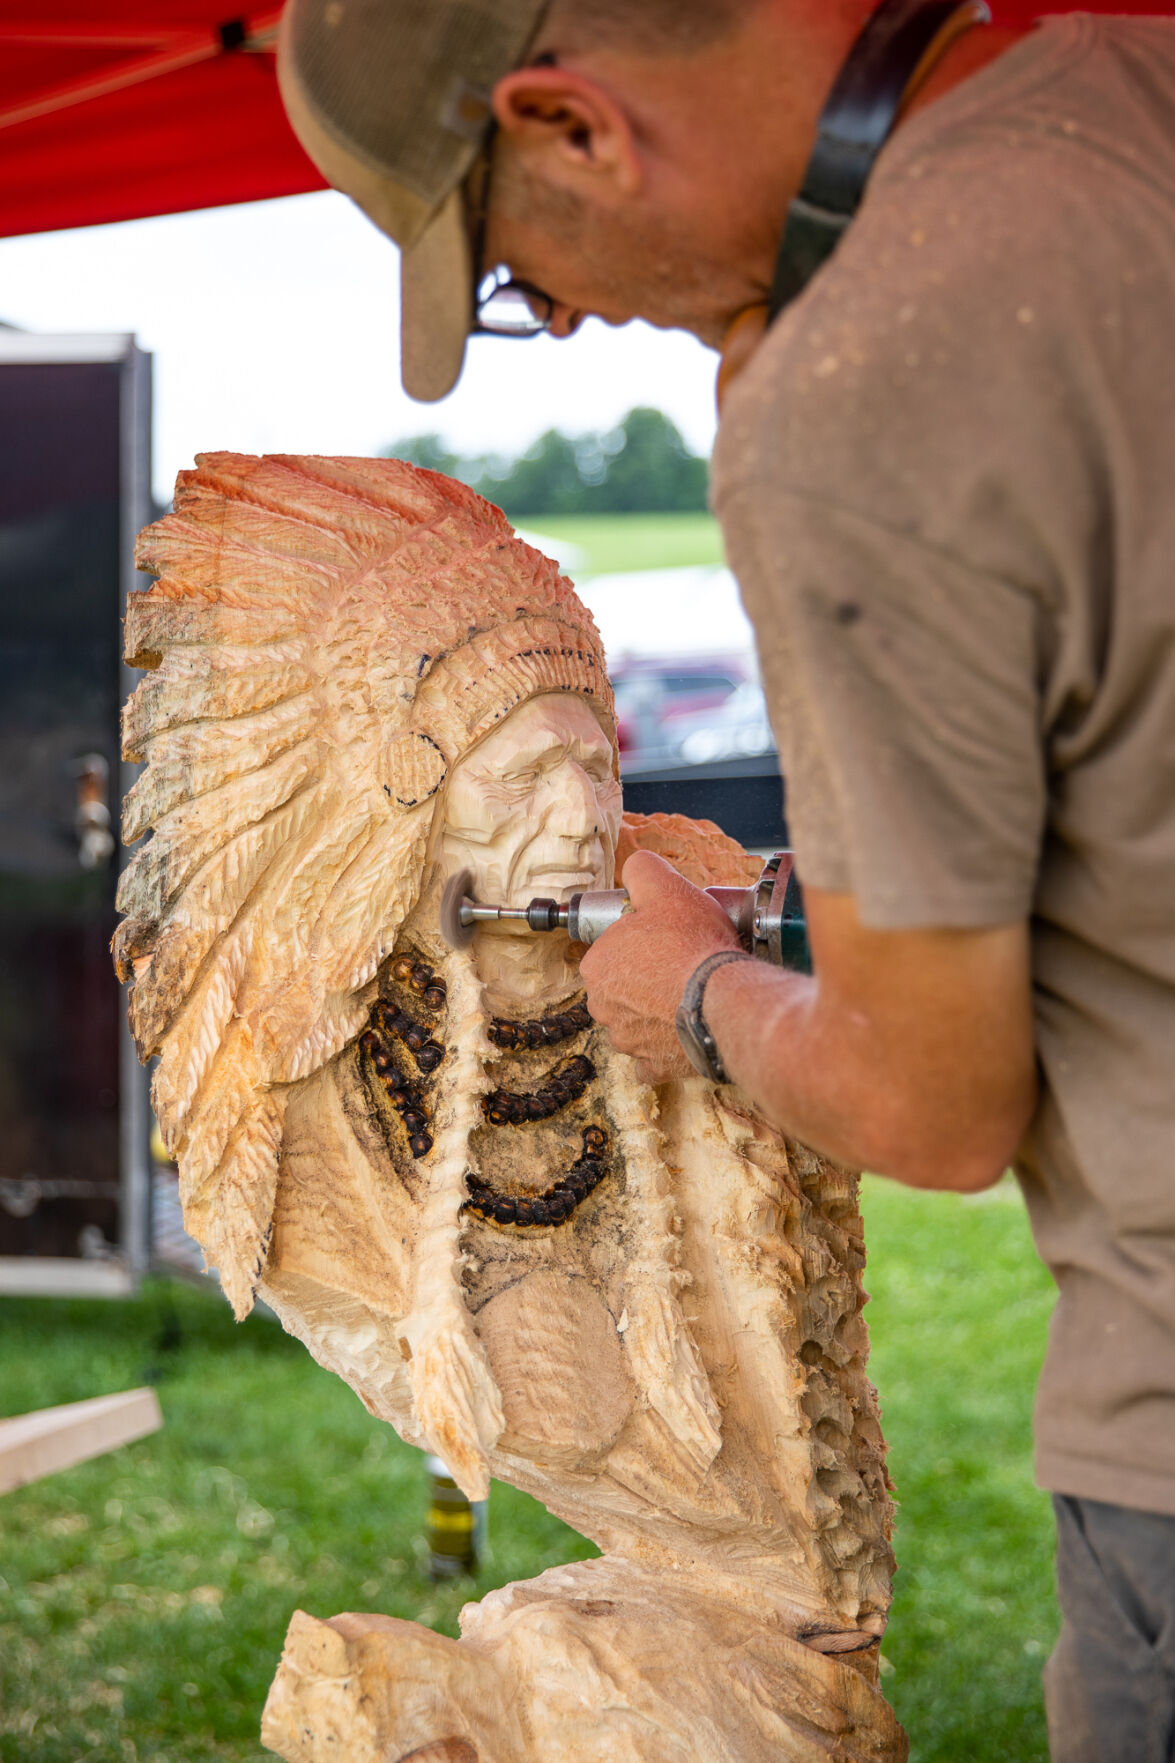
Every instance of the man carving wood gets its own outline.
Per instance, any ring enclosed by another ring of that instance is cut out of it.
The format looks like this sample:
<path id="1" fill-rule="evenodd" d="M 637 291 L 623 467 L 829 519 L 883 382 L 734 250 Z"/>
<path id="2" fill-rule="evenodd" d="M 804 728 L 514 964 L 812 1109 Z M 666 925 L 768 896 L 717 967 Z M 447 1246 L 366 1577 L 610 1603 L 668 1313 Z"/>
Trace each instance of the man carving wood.
<path id="1" fill-rule="evenodd" d="M 287 1759 L 607 1763 L 766 1763 L 773 1758 L 902 1760 L 906 1742 L 877 1686 L 877 1652 L 889 1605 L 891 1512 L 876 1401 L 867 1380 L 857 1177 L 783 1139 L 734 1091 L 691 1077 L 651 1089 L 586 1012 L 573 946 L 492 925 L 456 951 L 439 934 L 440 893 L 448 876 L 472 869 L 475 889 L 508 904 L 605 885 L 646 828 L 621 816 L 612 697 L 594 624 L 554 565 L 516 538 L 502 515 L 462 486 L 394 461 L 206 457 L 179 481 L 175 512 L 142 535 L 138 560 L 160 579 L 127 607 L 127 654 L 148 672 L 126 709 L 126 750 L 146 764 L 126 806 L 127 836 L 153 831 L 123 880 L 117 951 L 141 1055 L 161 1057 L 153 1091 L 163 1133 L 178 1161 L 185 1216 L 241 1316 L 258 1295 L 401 1436 L 440 1455 L 470 1497 L 484 1497 L 491 1472 L 524 1488 L 601 1545 L 604 1557 L 507 1588 L 464 1613 L 460 1644 L 381 1616 L 295 1617 L 262 1732 Z M 713 828 L 660 821 L 652 834 L 699 883 L 747 881 L 759 868 Z"/>
<path id="2" fill-rule="evenodd" d="M 568 337 L 587 316 L 684 328 L 724 354 L 724 398 L 714 469 L 715 506 L 756 634 L 816 963 L 811 982 L 732 961 L 712 974 L 699 1007 L 725 1067 L 768 1116 L 829 1154 L 923 1188 L 984 1189 L 1013 1161 L 1059 1295 L 1037 1407 L 1037 1475 L 1056 1503 L 1063 1631 L 1045 1683 L 1055 1763 L 1131 1763 L 1175 1748 L 1175 1084 L 1175 645 L 1172 622 L 1175 239 L 1175 24 L 1170 19 L 1062 17 L 1031 31 L 993 26 L 966 0 L 489 0 L 474 6 L 291 0 L 280 62 L 289 115 L 312 157 L 402 248 L 403 380 L 414 396 L 442 397 L 458 378 L 468 333 L 509 325 Z M 716 911 L 642 853 L 623 876 L 637 909 L 592 949 L 583 966 L 592 1010 L 650 1077 L 682 1069 L 672 1023 L 692 973 L 729 935 Z"/>

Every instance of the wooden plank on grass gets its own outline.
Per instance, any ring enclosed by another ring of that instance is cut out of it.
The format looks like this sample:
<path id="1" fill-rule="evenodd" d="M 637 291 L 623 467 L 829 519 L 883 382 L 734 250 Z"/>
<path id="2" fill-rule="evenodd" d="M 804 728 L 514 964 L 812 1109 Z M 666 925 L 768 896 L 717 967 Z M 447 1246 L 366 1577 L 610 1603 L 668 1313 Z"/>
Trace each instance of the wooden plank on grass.
<path id="1" fill-rule="evenodd" d="M 121 1262 L 75 1258 L 0 1257 L 0 1295 L 9 1296 L 82 1297 L 121 1297 L 131 1295 L 135 1287 L 128 1271 Z"/>
<path id="2" fill-rule="evenodd" d="M 0 1494 L 39 1478 L 57 1472 L 145 1436 L 161 1428 L 163 1421 L 155 1391 L 148 1387 L 77 1402 L 0 1420 Z"/>

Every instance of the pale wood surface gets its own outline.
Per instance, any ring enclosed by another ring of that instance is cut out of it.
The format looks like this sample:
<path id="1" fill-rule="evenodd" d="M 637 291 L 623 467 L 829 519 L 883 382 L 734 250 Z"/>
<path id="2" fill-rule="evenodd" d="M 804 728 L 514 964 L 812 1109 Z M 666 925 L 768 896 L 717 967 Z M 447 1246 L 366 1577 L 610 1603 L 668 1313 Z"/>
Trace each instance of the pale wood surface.
<path id="1" fill-rule="evenodd" d="M 0 1421 L 0 1494 L 62 1470 L 151 1434 L 163 1426 L 163 1417 L 154 1390 L 143 1388 L 41 1410 Z"/>
<path id="2" fill-rule="evenodd" d="M 576 949 L 565 938 L 487 926 L 460 952 L 443 944 L 437 910 L 446 876 L 470 869 L 475 897 L 512 904 L 611 883 L 617 854 L 648 843 L 702 885 L 747 883 L 757 866 L 716 828 L 667 817 L 620 820 L 613 709 L 597 633 L 568 583 L 465 488 L 391 461 L 246 460 L 216 454 L 180 480 L 176 512 L 143 537 L 139 561 L 162 579 L 128 611 L 128 655 L 149 670 L 126 712 L 126 753 L 146 762 L 126 810 L 126 837 L 155 829 L 123 880 L 117 958 L 134 983 L 130 1016 L 142 1056 L 161 1055 L 153 1093 L 168 1148 L 177 1156 L 185 1215 L 240 1315 L 258 1298 L 401 1437 L 439 1456 L 472 1498 L 496 1476 L 527 1490 L 601 1547 L 601 1560 L 553 1571 L 465 1608 L 459 1643 L 383 1616 L 295 1617 L 264 1716 L 263 1741 L 282 1758 L 357 1763 L 761 1763 L 837 1759 L 900 1763 L 906 1742 L 878 1687 L 878 1650 L 890 1603 L 892 1512 L 876 1398 L 868 1381 L 858 1180 L 770 1129 L 736 1091 L 695 1080 L 649 1089 L 581 1008 Z"/>

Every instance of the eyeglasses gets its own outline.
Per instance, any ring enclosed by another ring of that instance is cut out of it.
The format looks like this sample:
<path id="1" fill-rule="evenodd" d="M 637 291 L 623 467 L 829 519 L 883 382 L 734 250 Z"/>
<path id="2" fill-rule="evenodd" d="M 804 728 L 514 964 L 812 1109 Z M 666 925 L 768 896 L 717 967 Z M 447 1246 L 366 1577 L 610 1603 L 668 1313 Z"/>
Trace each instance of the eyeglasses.
<path id="1" fill-rule="evenodd" d="M 512 278 L 505 269 L 498 269 L 481 278 L 475 289 L 474 316 L 471 333 L 504 337 L 533 337 L 549 331 L 555 311 L 552 298 L 530 283 Z"/>
<path id="2" fill-rule="evenodd" d="M 554 301 L 545 292 L 528 282 L 514 279 L 503 266 L 486 271 L 485 246 L 488 219 L 493 147 L 497 124 L 492 124 L 478 161 L 466 184 L 471 234 L 473 273 L 473 319 L 469 334 L 508 337 L 533 337 L 549 331 L 554 315 Z"/>

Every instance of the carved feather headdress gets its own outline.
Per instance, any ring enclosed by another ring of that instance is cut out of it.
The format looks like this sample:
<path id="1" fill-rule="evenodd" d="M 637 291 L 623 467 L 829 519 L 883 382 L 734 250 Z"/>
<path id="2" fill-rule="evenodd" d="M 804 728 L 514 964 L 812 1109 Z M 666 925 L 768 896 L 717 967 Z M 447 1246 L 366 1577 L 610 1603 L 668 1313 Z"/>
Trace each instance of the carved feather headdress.
<path id="1" fill-rule="evenodd" d="M 124 756 L 146 763 L 124 806 L 123 839 L 152 835 L 122 876 L 114 951 L 120 977 L 132 980 L 130 1020 L 141 1059 L 161 1055 L 152 1093 L 165 1143 L 178 1160 L 188 1229 L 204 1244 L 238 1316 L 249 1310 L 272 1219 L 287 1088 L 338 1055 L 366 1022 L 363 996 L 419 895 L 436 796 L 450 767 L 519 703 L 548 691 L 579 691 L 610 719 L 613 706 L 597 629 L 555 564 L 517 538 L 499 510 L 457 482 L 395 461 L 207 454 L 178 478 L 175 511 L 140 535 L 137 564 L 160 579 L 127 601 L 126 660 L 148 671 L 124 710 Z"/>

